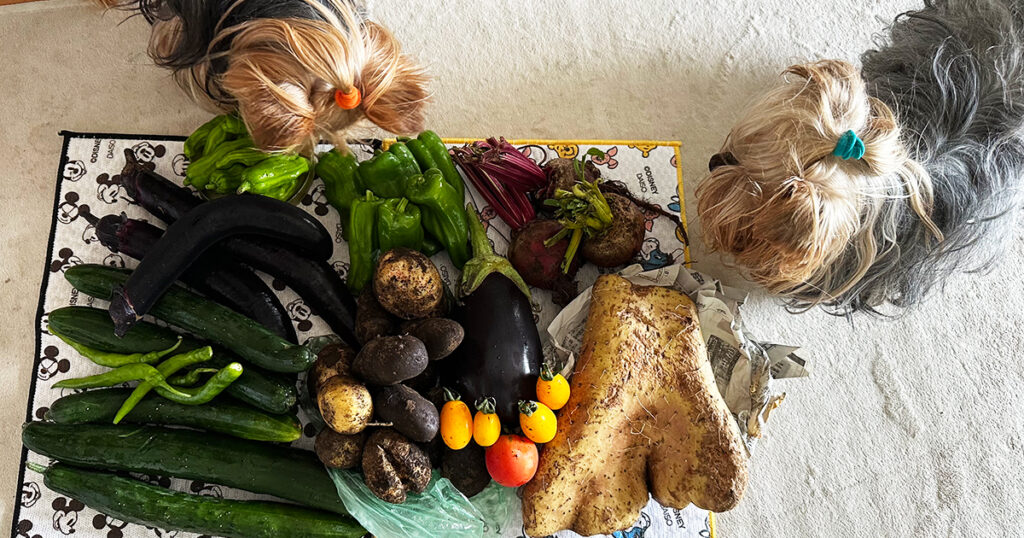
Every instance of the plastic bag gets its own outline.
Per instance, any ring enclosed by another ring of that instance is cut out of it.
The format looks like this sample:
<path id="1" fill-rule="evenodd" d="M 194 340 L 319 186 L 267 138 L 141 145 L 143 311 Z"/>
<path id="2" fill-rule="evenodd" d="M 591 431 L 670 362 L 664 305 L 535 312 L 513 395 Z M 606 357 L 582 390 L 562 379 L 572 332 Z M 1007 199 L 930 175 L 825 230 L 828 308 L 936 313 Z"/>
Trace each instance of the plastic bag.
<path id="1" fill-rule="evenodd" d="M 366 530 L 376 536 L 384 538 L 401 536 L 478 537 L 482 535 L 486 526 L 480 511 L 446 479 L 439 477 L 435 471 L 427 490 L 421 494 L 410 493 L 403 504 L 388 503 L 376 497 L 364 483 L 361 475 L 351 471 L 327 469 L 347 510 Z"/>
<path id="2" fill-rule="evenodd" d="M 489 485 L 481 492 L 469 499 L 470 503 L 480 512 L 483 518 L 484 526 L 483 531 L 485 535 L 500 536 L 510 522 L 514 512 L 518 512 L 520 501 L 516 493 L 516 489 L 502 486 L 492 480 Z"/>

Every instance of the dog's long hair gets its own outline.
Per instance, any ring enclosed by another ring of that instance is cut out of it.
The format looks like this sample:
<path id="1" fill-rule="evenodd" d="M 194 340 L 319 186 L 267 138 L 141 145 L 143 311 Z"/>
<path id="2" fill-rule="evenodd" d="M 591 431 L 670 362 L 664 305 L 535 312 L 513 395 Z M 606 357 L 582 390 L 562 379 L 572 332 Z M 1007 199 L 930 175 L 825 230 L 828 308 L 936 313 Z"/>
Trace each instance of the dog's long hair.
<path id="1" fill-rule="evenodd" d="M 427 76 L 408 56 L 402 54 L 399 43 L 387 29 L 362 17 L 349 0 L 101 0 L 104 5 L 138 13 L 153 25 L 148 53 L 158 65 L 172 69 L 179 84 L 195 98 L 225 110 L 238 109 L 257 145 L 266 150 L 291 150 L 307 146 L 321 137 L 343 145 L 345 131 L 364 117 L 389 132 L 408 135 L 423 129 Z M 335 92 L 349 93 L 354 87 L 363 95 L 360 107 L 346 111 L 335 104 Z"/>
<path id="2" fill-rule="evenodd" d="M 795 310 L 822 305 L 835 314 L 870 311 L 887 302 L 900 307 L 912 306 L 951 272 L 985 269 L 994 261 L 1016 229 L 1024 165 L 1024 5 L 1021 0 L 937 0 L 898 17 L 876 49 L 863 54 L 861 71 L 846 62 L 828 60 L 789 67 L 782 83 L 755 103 L 729 134 L 720 155 L 728 155 L 697 188 L 698 206 L 705 242 L 710 249 L 726 252 L 757 282 L 785 298 Z M 842 133 L 853 129 L 866 145 L 861 160 L 844 160 L 831 154 Z"/>

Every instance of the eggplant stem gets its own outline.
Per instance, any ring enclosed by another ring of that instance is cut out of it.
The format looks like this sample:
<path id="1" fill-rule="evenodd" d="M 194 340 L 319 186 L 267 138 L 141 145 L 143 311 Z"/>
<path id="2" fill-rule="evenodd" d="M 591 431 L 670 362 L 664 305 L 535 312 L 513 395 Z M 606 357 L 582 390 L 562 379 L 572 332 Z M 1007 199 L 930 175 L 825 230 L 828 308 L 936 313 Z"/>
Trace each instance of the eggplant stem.
<path id="1" fill-rule="evenodd" d="M 464 265 L 460 287 L 460 295 L 464 297 L 472 293 L 493 273 L 500 273 L 514 283 L 528 299 L 532 299 L 529 287 L 507 259 L 494 253 L 493 249 L 484 229 L 476 210 L 472 204 L 467 204 L 466 211 L 469 223 L 471 244 L 473 249 L 473 257 Z"/>

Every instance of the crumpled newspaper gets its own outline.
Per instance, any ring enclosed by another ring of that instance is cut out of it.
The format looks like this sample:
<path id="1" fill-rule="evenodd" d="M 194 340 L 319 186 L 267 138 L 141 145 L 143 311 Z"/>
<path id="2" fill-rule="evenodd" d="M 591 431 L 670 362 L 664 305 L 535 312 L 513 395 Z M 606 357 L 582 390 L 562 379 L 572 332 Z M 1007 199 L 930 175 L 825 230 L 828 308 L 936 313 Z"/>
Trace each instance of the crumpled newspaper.
<path id="1" fill-rule="evenodd" d="M 653 285 L 671 287 L 686 293 L 696 304 L 701 330 L 706 343 L 709 358 L 719 390 L 738 425 L 749 451 L 763 434 L 764 425 L 772 411 L 778 407 L 785 397 L 785 393 L 772 390 L 772 381 L 776 379 L 807 377 L 810 373 L 805 359 L 796 354 L 798 347 L 760 342 L 746 331 L 742 321 L 741 308 L 746 298 L 744 291 L 722 285 L 720 281 L 678 264 L 644 272 L 640 264 L 625 267 L 619 274 L 637 285 Z M 567 377 L 572 373 L 576 355 L 581 345 L 593 289 L 589 288 L 580 294 L 556 316 L 548 328 L 550 350 L 562 366 L 561 373 Z"/>

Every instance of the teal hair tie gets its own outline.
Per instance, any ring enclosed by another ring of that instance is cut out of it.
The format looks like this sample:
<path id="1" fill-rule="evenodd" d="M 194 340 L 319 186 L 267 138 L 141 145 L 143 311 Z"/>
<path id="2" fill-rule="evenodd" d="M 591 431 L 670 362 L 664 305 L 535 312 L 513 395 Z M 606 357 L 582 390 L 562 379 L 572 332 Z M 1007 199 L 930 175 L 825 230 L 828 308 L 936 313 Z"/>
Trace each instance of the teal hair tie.
<path id="1" fill-rule="evenodd" d="M 849 130 L 840 137 L 832 154 L 845 160 L 853 159 L 858 160 L 864 156 L 865 152 L 865 146 L 863 142 L 853 130 Z"/>

